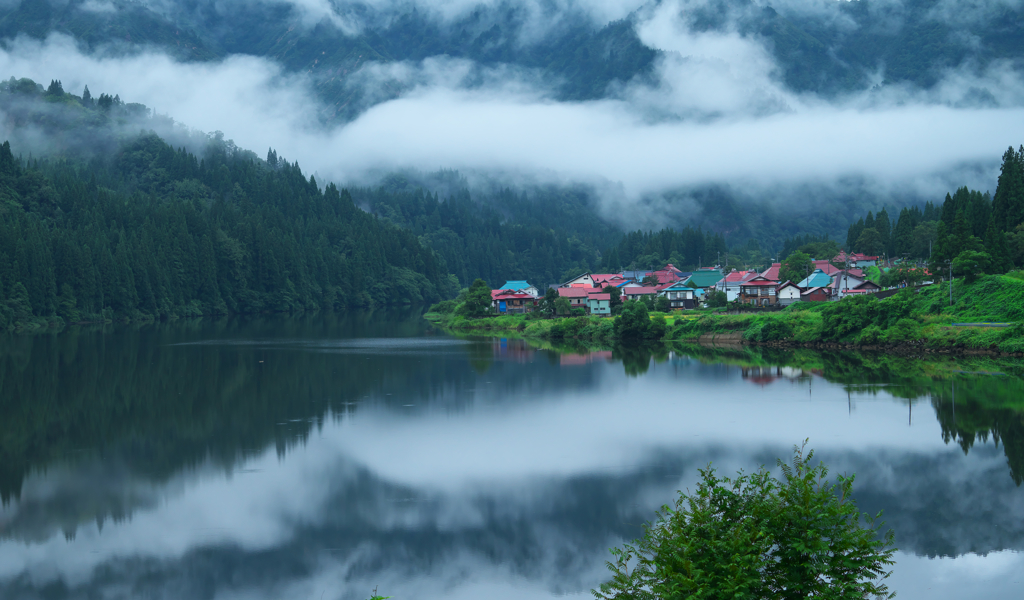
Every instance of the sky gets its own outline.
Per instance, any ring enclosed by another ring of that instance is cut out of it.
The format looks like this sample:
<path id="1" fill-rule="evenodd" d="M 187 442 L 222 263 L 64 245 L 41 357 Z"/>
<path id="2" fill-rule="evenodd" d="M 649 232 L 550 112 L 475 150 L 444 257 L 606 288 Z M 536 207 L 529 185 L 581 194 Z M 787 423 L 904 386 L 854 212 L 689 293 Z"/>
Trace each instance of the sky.
<path id="1" fill-rule="evenodd" d="M 778 68 L 763 41 L 726 28 L 712 32 L 693 32 L 686 18 L 696 3 L 670 0 L 638 10 L 636 29 L 645 45 L 665 51 L 652 81 L 625 83 L 599 101 L 561 102 L 539 74 L 523 68 L 483 66 L 446 56 L 421 61 L 366 65 L 352 81 L 375 90 L 383 80 L 404 82 L 405 93 L 374 106 L 350 122 L 327 128 L 315 118 L 320 107 L 310 75 L 288 73 L 269 59 L 236 55 L 214 63 L 180 63 L 155 49 L 128 57 L 85 52 L 70 38 L 55 34 L 41 41 L 20 37 L 0 52 L 0 71 L 41 81 L 61 79 L 66 91 L 80 94 L 86 84 L 95 96 L 104 91 L 146 105 L 191 127 L 209 132 L 221 131 L 240 146 L 264 154 L 270 147 L 324 181 L 361 182 L 382 170 L 455 168 L 471 172 L 518 174 L 549 181 L 594 183 L 613 188 L 625 201 L 682 187 L 728 184 L 754 190 L 802 184 L 829 185 L 849 177 L 864 177 L 881 190 L 912 189 L 940 200 L 954 182 L 994 192 L 1000 156 L 1007 147 L 1021 143 L 1019 133 L 1024 127 L 1024 79 L 1008 64 L 995 62 L 984 69 L 949 70 L 930 90 L 891 86 L 830 98 L 793 92 L 780 81 Z M 533 0 L 520 1 L 538 15 L 582 10 L 598 24 L 638 9 L 637 2 L 609 0 L 585 6 L 562 0 L 543 9 Z M 472 0 L 432 2 L 416 0 L 417 6 L 448 19 L 476 5 Z M 293 0 L 314 22 L 330 10 L 325 0 Z M 964 89 L 988 90 L 995 102 L 964 108 Z M 817 0 L 784 2 L 803 10 L 833 10 Z M 399 4 L 393 0 L 372 0 L 380 11 Z"/>

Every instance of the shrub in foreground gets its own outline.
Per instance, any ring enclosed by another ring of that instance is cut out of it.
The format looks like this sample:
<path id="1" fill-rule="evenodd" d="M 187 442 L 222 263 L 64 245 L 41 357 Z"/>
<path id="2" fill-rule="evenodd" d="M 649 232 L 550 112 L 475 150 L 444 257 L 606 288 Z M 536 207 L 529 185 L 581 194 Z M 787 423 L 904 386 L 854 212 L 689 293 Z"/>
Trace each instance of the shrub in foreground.
<path id="1" fill-rule="evenodd" d="M 735 479 L 719 478 L 711 467 L 701 471 L 702 479 L 695 493 L 680 493 L 674 507 L 664 506 L 655 523 L 646 525 L 643 537 L 612 552 L 614 560 L 608 563 L 613 578 L 593 594 L 603 600 L 836 598 L 894 597 L 885 584 L 895 551 L 892 530 L 880 539 L 873 518 L 858 512 L 851 495 L 854 476 L 838 476 L 831 482 L 825 465 L 810 466 L 813 450 L 804 456 L 803 448 L 795 447 L 792 466 L 779 461 L 783 478 L 777 479 L 763 468 L 750 475 L 741 474 Z"/>

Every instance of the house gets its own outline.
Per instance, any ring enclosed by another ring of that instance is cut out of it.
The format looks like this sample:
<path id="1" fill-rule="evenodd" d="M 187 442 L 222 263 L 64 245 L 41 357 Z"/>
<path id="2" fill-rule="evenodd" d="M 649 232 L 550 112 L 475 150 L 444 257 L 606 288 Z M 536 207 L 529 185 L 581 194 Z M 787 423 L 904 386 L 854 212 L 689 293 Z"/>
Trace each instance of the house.
<path id="1" fill-rule="evenodd" d="M 872 266 L 876 266 L 879 256 L 870 256 L 860 253 L 848 254 L 842 250 L 837 256 L 832 259 L 832 263 L 844 265 L 851 265 L 855 267 L 863 268 Z"/>
<path id="2" fill-rule="evenodd" d="M 801 301 L 828 301 L 832 299 L 832 293 L 833 291 L 831 287 L 812 287 L 814 288 L 805 289 L 801 294 Z"/>
<path id="3" fill-rule="evenodd" d="M 630 300 L 640 300 L 646 297 L 655 298 L 659 292 L 659 288 L 655 287 L 635 285 L 636 284 L 630 284 L 621 288 L 621 297 L 623 301 Z"/>
<path id="4" fill-rule="evenodd" d="M 796 284 L 799 288 L 807 289 L 815 287 L 826 287 L 832 284 L 832 277 L 827 274 L 824 270 L 818 268 L 806 278 Z M 835 268 L 836 273 L 840 271 Z"/>
<path id="5" fill-rule="evenodd" d="M 864 283 L 865 279 L 855 276 L 849 271 L 842 271 L 834 277 L 831 286 L 833 290 L 833 299 L 837 300 L 842 298 L 848 290 L 854 289 Z"/>
<path id="6" fill-rule="evenodd" d="M 621 275 L 616 273 L 617 274 L 592 274 L 591 277 L 592 278 L 594 287 L 601 288 L 610 286 L 613 287 L 620 287 L 625 285 L 631 281 Z"/>
<path id="7" fill-rule="evenodd" d="M 696 290 L 690 287 L 681 281 L 678 281 L 661 287 L 658 296 L 666 296 L 672 309 L 694 309 L 697 305 Z"/>
<path id="8" fill-rule="evenodd" d="M 624 270 L 619 273 L 623 277 L 628 280 L 639 282 L 652 273 L 645 271 L 628 271 Z"/>
<path id="9" fill-rule="evenodd" d="M 766 278 L 761 275 L 745 282 L 741 283 L 738 301 L 743 304 L 749 304 L 759 306 L 767 306 L 776 304 L 777 300 L 776 291 L 777 282 Z"/>
<path id="10" fill-rule="evenodd" d="M 571 308 L 581 307 L 582 308 L 587 308 L 587 304 L 588 292 L 594 288 L 574 287 L 562 287 L 557 289 L 559 297 L 569 298 Z"/>
<path id="11" fill-rule="evenodd" d="M 536 298 L 528 294 L 506 290 L 497 290 L 497 296 L 492 290 L 492 305 L 494 305 L 498 313 L 522 313 L 531 312 L 536 304 Z"/>
<path id="12" fill-rule="evenodd" d="M 828 260 L 813 260 L 812 263 L 815 269 L 823 271 L 827 275 L 831 276 L 843 270 L 832 265 Z"/>
<path id="13" fill-rule="evenodd" d="M 560 285 L 560 287 L 594 287 L 594 280 L 590 273 L 585 273 Z"/>
<path id="14" fill-rule="evenodd" d="M 498 289 L 507 290 L 529 294 L 534 298 L 538 298 L 540 296 L 539 291 L 536 287 L 523 280 L 518 280 L 514 281 L 507 281 Z"/>
<path id="15" fill-rule="evenodd" d="M 778 303 L 784 306 L 787 306 L 801 300 L 801 294 L 803 290 L 797 285 L 788 280 L 776 286 L 776 296 Z"/>
<path id="16" fill-rule="evenodd" d="M 715 285 L 717 289 L 726 293 L 728 302 L 734 301 L 738 298 L 740 289 L 740 284 L 751 279 L 758 276 L 757 271 L 739 271 L 733 270 L 722 280 Z"/>
<path id="17" fill-rule="evenodd" d="M 709 288 L 714 286 L 724 278 L 722 270 L 717 268 L 705 268 L 693 272 L 685 281 L 689 288 Z"/>
<path id="18" fill-rule="evenodd" d="M 768 269 L 761 274 L 761 276 L 769 280 L 774 281 L 779 281 L 779 274 L 781 267 L 781 263 L 773 263 Z"/>
<path id="19" fill-rule="evenodd" d="M 879 292 L 881 290 L 880 286 L 869 280 L 865 280 L 854 288 L 845 291 L 846 295 L 856 295 L 871 294 Z"/>
<path id="20" fill-rule="evenodd" d="M 662 270 L 652 272 L 650 275 L 656 279 L 661 284 L 673 283 L 682 279 L 682 272 L 670 263 Z"/>
<path id="21" fill-rule="evenodd" d="M 611 310 L 610 304 L 611 296 L 609 293 L 595 293 L 593 294 L 589 294 L 587 301 L 590 314 L 599 315 L 611 315 Z"/>

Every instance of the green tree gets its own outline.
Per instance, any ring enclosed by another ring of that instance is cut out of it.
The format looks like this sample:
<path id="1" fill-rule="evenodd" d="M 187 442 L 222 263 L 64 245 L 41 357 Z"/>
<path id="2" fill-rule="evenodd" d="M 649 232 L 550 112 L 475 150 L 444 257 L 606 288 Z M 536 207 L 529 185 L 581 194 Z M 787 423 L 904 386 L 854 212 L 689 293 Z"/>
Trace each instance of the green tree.
<path id="1" fill-rule="evenodd" d="M 952 265 L 952 269 L 954 276 L 963 277 L 967 283 L 973 283 L 980 275 L 990 271 L 991 257 L 988 253 L 975 250 L 964 250 L 953 259 Z"/>
<path id="2" fill-rule="evenodd" d="M 610 295 L 610 307 L 612 315 L 616 315 L 620 313 L 622 309 L 623 303 L 621 299 L 621 291 L 619 288 L 612 286 L 606 286 L 602 291 Z"/>
<path id="3" fill-rule="evenodd" d="M 810 256 L 802 252 L 798 251 L 793 253 L 783 261 L 779 271 L 779 281 L 789 281 L 798 282 L 802 280 L 814 270 L 814 266 Z"/>
<path id="4" fill-rule="evenodd" d="M 884 249 L 882 237 L 876 229 L 866 227 L 860 234 L 856 242 L 856 251 L 871 255 L 879 255 Z"/>
<path id="5" fill-rule="evenodd" d="M 854 476 L 837 475 L 833 482 L 825 465 L 811 466 L 813 450 L 804 456 L 803 448 L 795 447 L 791 465 L 778 460 L 783 476 L 778 480 L 763 467 L 751 475 L 739 474 L 735 479 L 718 477 L 710 466 L 700 471 L 702 478 L 694 493 L 681 493 L 673 506 L 664 506 L 653 524 L 646 525 L 641 538 L 612 551 L 613 559 L 608 565 L 613 577 L 593 594 L 603 600 L 707 599 L 743 598 L 762 599 L 895 597 L 885 584 L 895 551 L 893 531 L 880 536 L 882 524 L 875 525 L 875 517 L 860 514 L 852 497 Z"/>
<path id="6" fill-rule="evenodd" d="M 647 308 L 643 303 L 635 301 L 629 301 L 624 304 L 620 314 L 615 320 L 613 328 L 615 337 L 624 341 L 635 341 L 640 340 L 647 336 L 651 324 Z"/>
<path id="7" fill-rule="evenodd" d="M 478 317 L 485 316 L 491 312 L 491 306 L 492 300 L 490 287 L 484 280 L 477 278 L 471 285 L 467 291 L 462 304 L 457 311 L 457 314 L 469 317 Z"/>
<path id="8" fill-rule="evenodd" d="M 659 312 L 669 312 L 671 309 L 671 305 L 666 295 L 659 295 L 655 302 L 655 310 Z"/>
<path id="9" fill-rule="evenodd" d="M 555 313 L 560 316 L 568 316 L 571 312 L 571 306 L 570 302 L 568 298 L 560 297 L 554 303 L 555 309 Z"/>

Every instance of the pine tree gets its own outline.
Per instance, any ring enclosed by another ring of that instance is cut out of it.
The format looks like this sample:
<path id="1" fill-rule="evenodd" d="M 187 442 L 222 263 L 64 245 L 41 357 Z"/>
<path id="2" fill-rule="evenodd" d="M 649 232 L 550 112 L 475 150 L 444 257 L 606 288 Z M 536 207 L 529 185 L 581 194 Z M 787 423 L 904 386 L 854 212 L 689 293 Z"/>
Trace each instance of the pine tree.
<path id="1" fill-rule="evenodd" d="M 986 233 L 985 240 L 985 251 L 990 257 L 989 269 L 992 274 L 1001 274 L 1010 270 L 1012 266 L 1006 241 L 1006 234 L 998 229 L 994 216 L 990 220 Z"/>
<path id="2" fill-rule="evenodd" d="M 993 202 L 993 214 L 998 228 L 1002 231 L 1011 231 L 1019 224 L 1024 221 L 1024 145 L 1018 152 L 1011 147 L 1004 154 L 1001 169 Z"/>

